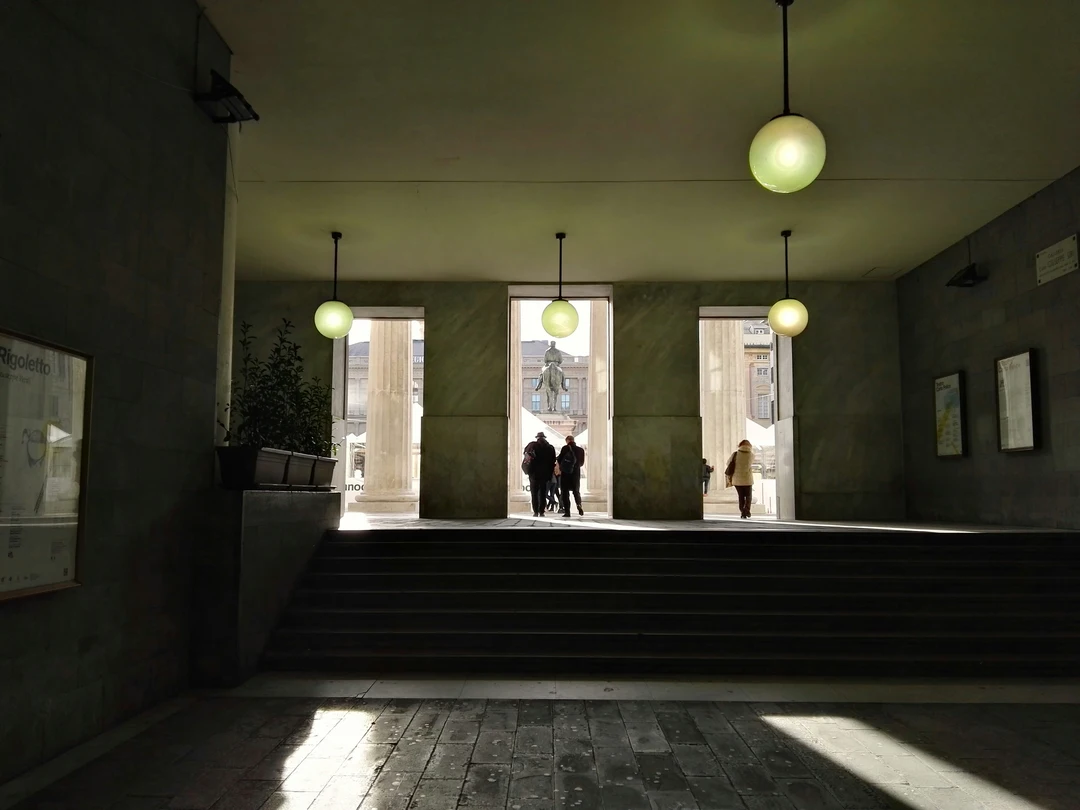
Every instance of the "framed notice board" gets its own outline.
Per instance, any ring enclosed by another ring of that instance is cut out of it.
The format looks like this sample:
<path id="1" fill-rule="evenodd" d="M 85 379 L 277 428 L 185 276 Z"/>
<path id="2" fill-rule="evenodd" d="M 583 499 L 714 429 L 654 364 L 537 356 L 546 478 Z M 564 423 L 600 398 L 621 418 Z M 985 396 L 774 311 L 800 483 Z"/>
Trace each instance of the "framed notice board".
<path id="1" fill-rule="evenodd" d="M 960 458 L 967 454 L 964 373 L 959 371 L 935 378 L 934 387 L 936 454 L 938 458 Z"/>
<path id="2" fill-rule="evenodd" d="M 1030 349 L 1014 355 L 997 359 L 995 363 L 998 421 L 999 450 L 1003 452 L 1016 452 L 1034 450 L 1039 446 L 1040 435 L 1037 367 L 1035 350 Z"/>
<path id="3" fill-rule="evenodd" d="M 0 601 L 13 598 L 76 586 L 78 552 L 85 501 L 86 462 L 92 361 L 87 356 L 30 338 L 0 330 Z"/>

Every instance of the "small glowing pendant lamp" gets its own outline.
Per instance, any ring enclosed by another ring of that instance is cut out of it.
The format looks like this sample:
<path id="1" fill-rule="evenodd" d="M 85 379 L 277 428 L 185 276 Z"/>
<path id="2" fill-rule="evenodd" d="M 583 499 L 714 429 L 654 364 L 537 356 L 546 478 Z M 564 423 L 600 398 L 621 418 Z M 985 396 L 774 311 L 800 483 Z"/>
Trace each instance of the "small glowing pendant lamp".
<path id="1" fill-rule="evenodd" d="M 787 9 L 795 0 L 775 0 L 782 10 L 783 42 L 784 104 L 783 113 L 773 118 L 758 131 L 750 147 L 749 160 L 751 170 L 755 178 L 764 188 L 777 193 L 792 193 L 807 187 L 817 178 L 825 163 L 826 147 L 824 136 L 815 124 L 807 118 L 791 112 L 789 98 Z"/>
<path id="2" fill-rule="evenodd" d="M 808 324 L 808 312 L 804 304 L 796 299 L 790 297 L 789 284 L 788 239 L 792 234 L 792 230 L 784 230 L 781 234 L 784 239 L 785 251 L 785 293 L 784 298 L 776 302 L 770 309 L 768 316 L 769 325 L 776 334 L 788 337 L 794 337 L 802 333 Z"/>
<path id="3" fill-rule="evenodd" d="M 561 232 L 556 234 L 559 245 L 559 288 L 558 297 L 546 306 L 541 317 L 542 326 L 549 335 L 556 338 L 564 338 L 570 336 L 578 328 L 579 316 L 573 305 L 562 297 L 562 247 L 566 234 Z"/>
<path id="4" fill-rule="evenodd" d="M 333 298 L 319 305 L 314 316 L 314 322 L 319 333 L 328 338 L 333 339 L 343 338 L 350 333 L 354 318 L 351 308 L 337 298 L 338 264 L 338 244 L 343 234 L 335 231 L 331 235 L 334 241 L 334 267 Z"/>

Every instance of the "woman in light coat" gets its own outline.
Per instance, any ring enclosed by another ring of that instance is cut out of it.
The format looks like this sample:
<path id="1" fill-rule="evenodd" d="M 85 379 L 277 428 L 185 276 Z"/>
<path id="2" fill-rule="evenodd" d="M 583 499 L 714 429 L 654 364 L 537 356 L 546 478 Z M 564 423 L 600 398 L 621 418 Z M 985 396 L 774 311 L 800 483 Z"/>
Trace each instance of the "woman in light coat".
<path id="1" fill-rule="evenodd" d="M 751 517 L 752 490 L 754 482 L 752 470 L 753 456 L 752 444 L 744 438 L 739 444 L 737 449 L 730 458 L 725 472 L 727 485 L 735 487 L 738 493 L 740 514 L 741 518 L 746 519 Z"/>

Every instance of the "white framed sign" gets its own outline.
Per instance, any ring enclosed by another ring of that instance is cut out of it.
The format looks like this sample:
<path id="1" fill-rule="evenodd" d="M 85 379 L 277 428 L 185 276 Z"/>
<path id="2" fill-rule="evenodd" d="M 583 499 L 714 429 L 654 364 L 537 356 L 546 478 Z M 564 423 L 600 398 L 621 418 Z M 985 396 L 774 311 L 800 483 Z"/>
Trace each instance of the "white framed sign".
<path id="1" fill-rule="evenodd" d="M 966 455 L 965 427 L 964 421 L 965 417 L 964 380 L 962 371 L 935 378 L 934 384 L 936 455 L 940 458 L 953 458 Z"/>
<path id="2" fill-rule="evenodd" d="M 28 338 L 0 331 L 0 600 L 76 586 L 78 544 L 85 495 L 86 445 L 88 422 L 90 358 Z"/>
<path id="3" fill-rule="evenodd" d="M 1034 450 L 1038 445 L 1037 397 L 1034 350 L 1028 350 L 1021 353 L 995 360 L 998 419 L 999 450 L 1006 452 Z"/>
<path id="4" fill-rule="evenodd" d="M 1037 285 L 1042 285 L 1075 271 L 1080 267 L 1080 256 L 1078 250 L 1077 235 L 1074 234 L 1037 253 L 1036 258 L 1036 265 Z"/>

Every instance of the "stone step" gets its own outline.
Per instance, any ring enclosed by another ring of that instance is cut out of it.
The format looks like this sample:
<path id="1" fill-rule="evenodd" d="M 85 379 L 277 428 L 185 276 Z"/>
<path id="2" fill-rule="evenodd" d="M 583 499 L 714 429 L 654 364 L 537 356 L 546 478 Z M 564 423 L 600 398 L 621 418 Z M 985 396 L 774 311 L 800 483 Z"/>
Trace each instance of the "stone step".
<path id="1" fill-rule="evenodd" d="M 936 593 L 900 596 L 875 592 L 832 594 L 797 593 L 740 594 L 690 593 L 677 591 L 642 593 L 630 591 L 584 592 L 507 589 L 478 592 L 439 589 L 436 582 L 432 590 L 387 590 L 377 587 L 369 591 L 299 588 L 293 595 L 293 604 L 299 607 L 320 607 L 354 609 L 447 610 L 531 609 L 541 611 L 579 611 L 650 612 L 667 611 L 689 613 L 715 611 L 731 614 L 742 612 L 757 614 L 772 612 L 782 614 L 829 611 L 835 613 L 920 613 L 938 615 L 975 612 L 988 616 L 1042 611 L 1080 616 L 1080 594 L 1075 592 L 1054 594 L 1046 592 L 1014 594 L 996 592 L 988 595 Z"/>
<path id="2" fill-rule="evenodd" d="M 311 561 L 309 571 L 318 574 L 380 573 L 397 574 L 436 574 L 450 576 L 465 574 L 561 574 L 571 569 L 575 574 L 636 575 L 674 576 L 681 575 L 716 576 L 815 577 L 819 576 L 902 577 L 1006 577 L 1016 579 L 1027 577 L 1045 577 L 1049 572 L 1061 577 L 1080 577 L 1080 560 L 995 561 L 975 560 L 901 560 L 892 561 L 831 559 L 827 560 L 750 560 L 694 558 L 566 558 L 509 556 L 393 556 L 343 557 L 320 555 Z"/>
<path id="3" fill-rule="evenodd" d="M 292 632 L 376 628 L 381 632 L 537 632 L 594 633 L 618 632 L 659 633 L 708 633 L 718 630 L 734 633 L 823 633 L 837 635 L 875 633 L 887 627 L 889 633 L 1030 634 L 1080 632 L 1080 625 L 1072 613 L 1045 611 L 996 615 L 968 611 L 949 614 L 931 613 L 803 612 L 769 613 L 585 611 L 529 610 L 515 605 L 487 611 L 472 611 L 444 609 L 387 611 L 292 607 L 283 619 L 282 627 Z"/>
<path id="4" fill-rule="evenodd" d="M 308 572 L 300 584 L 307 589 L 407 591 L 437 589 L 451 591 L 564 591 L 605 592 L 610 591 L 736 594 L 856 593 L 922 594 L 940 592 L 990 595 L 1004 593 L 1076 593 L 1080 588 L 1080 576 L 1059 576 L 1019 577 L 1014 574 L 944 575 L 927 572 L 905 576 L 884 575 L 870 571 L 841 576 L 820 574 L 816 572 L 780 575 L 761 569 L 741 576 L 674 573 L 582 573 L 572 570 L 544 572 L 480 571 L 354 572 Z"/>
<path id="5" fill-rule="evenodd" d="M 274 671 L 364 674 L 371 675 L 421 672 L 432 675 L 551 678 L 556 677 L 616 677 L 623 679 L 662 677 L 779 677 L 813 677 L 956 678 L 977 679 L 1000 678 L 1074 677 L 1080 666 L 1080 656 L 1016 656 L 906 655 L 880 656 L 858 651 L 843 654 L 796 656 L 778 653 L 751 658 L 737 656 L 704 658 L 672 655 L 605 656 L 591 651 L 570 655 L 443 653 L 435 657 L 427 650 L 387 650 L 377 654 L 353 650 L 329 651 L 272 651 L 264 658 L 264 667 Z"/>
<path id="6" fill-rule="evenodd" d="M 1003 562 L 1022 564 L 1031 562 L 1080 561 L 1080 545 L 1014 545 L 979 548 L 977 553 L 968 545 L 827 544 L 759 543 L 754 544 L 663 542 L 574 541 L 528 542 L 440 541 L 412 540 L 386 542 L 374 541 L 327 541 L 317 551 L 317 558 L 409 559 L 420 558 L 480 558 L 496 556 L 513 559 L 655 559 L 761 561 L 867 560 L 879 562 L 937 560 Z"/>

